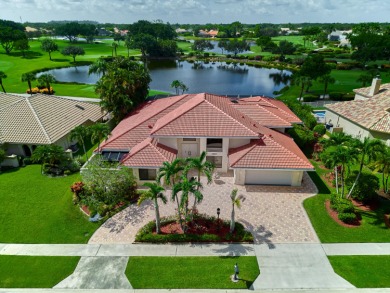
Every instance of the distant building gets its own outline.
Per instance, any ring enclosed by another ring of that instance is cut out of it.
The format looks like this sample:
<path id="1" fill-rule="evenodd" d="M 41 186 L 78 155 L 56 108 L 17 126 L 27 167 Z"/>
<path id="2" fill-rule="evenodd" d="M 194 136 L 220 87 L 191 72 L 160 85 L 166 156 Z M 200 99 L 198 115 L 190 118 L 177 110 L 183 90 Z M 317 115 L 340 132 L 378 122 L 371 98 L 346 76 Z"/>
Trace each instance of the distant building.
<path id="1" fill-rule="evenodd" d="M 337 30 L 335 31 L 334 31 L 329 34 L 328 35 L 328 40 L 331 41 L 336 42 L 340 42 L 340 45 L 338 46 L 350 46 L 350 43 L 348 39 L 347 40 L 347 35 L 350 33 L 352 33 L 352 30 L 344 31 Z"/>
<path id="2" fill-rule="evenodd" d="M 218 30 L 211 30 L 209 31 L 205 30 L 199 30 L 198 35 L 200 37 L 210 38 L 214 38 L 217 37 L 218 33 Z"/>
<path id="3" fill-rule="evenodd" d="M 112 32 L 108 30 L 107 30 L 104 28 L 98 28 L 97 31 L 98 35 L 101 36 L 111 36 L 112 34 Z"/>
<path id="4" fill-rule="evenodd" d="M 178 34 L 180 34 L 190 32 L 187 30 L 182 28 L 178 28 L 174 31 Z"/>

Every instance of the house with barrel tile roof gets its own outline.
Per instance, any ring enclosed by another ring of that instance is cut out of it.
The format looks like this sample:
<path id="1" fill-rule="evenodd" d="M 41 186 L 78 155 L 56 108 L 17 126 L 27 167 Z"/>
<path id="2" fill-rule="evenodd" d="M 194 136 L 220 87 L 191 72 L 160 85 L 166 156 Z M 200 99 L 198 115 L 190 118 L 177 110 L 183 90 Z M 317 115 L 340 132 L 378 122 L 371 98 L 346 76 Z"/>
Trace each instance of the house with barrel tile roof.
<path id="1" fill-rule="evenodd" d="M 214 164 L 218 172 L 225 173 L 232 169 L 234 176 L 234 182 L 239 185 L 252 184 L 286 185 L 295 186 L 301 185 L 303 172 L 312 171 L 313 167 L 291 138 L 284 133 L 286 129 L 297 123 L 302 123 L 283 102 L 269 98 L 261 97 L 252 97 L 233 101 L 226 97 L 204 93 L 182 95 L 146 102 L 121 121 L 112 132 L 110 137 L 100 146 L 103 158 L 109 161 L 117 161 L 124 167 L 131 168 L 139 184 L 146 181 L 154 180 L 159 169 L 165 161 L 172 161 L 176 158 L 198 157 L 204 150 L 208 153 L 206 159 Z"/>

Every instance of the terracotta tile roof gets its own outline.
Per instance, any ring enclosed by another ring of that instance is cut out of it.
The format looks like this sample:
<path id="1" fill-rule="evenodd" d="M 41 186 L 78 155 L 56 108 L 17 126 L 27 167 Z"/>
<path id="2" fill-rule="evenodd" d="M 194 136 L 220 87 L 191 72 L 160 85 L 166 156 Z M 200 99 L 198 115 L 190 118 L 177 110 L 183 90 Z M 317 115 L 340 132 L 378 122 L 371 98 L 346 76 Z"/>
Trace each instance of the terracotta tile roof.
<path id="1" fill-rule="evenodd" d="M 128 167 L 139 167 L 158 168 L 164 164 L 162 163 L 168 161 L 171 162 L 176 158 L 177 154 L 177 150 L 175 150 L 159 143 L 155 140 L 157 139 L 147 138 L 132 149 L 130 153 L 123 158 L 121 164 Z"/>
<path id="2" fill-rule="evenodd" d="M 242 113 L 232 106 L 233 103 L 226 97 L 219 96 L 202 93 L 193 96 L 190 100 L 173 111 L 169 114 L 156 121 L 151 133 L 152 136 L 207 137 L 258 137 L 259 133 L 264 127 L 260 125 L 255 121 Z"/>
<path id="3" fill-rule="evenodd" d="M 110 136 L 101 147 L 103 149 L 125 149 L 129 150 L 150 136 L 151 128 L 158 119 L 166 115 L 185 102 L 191 97 L 188 95 L 183 95 L 146 102 L 130 114 L 118 124 L 112 132 Z"/>
<path id="4" fill-rule="evenodd" d="M 270 169 L 286 169 L 309 170 L 314 170 L 314 168 L 302 152 L 298 147 L 291 147 L 296 146 L 292 139 L 285 135 L 280 133 L 273 132 L 272 134 L 264 135 L 261 139 L 252 140 L 249 144 L 229 150 L 229 163 L 231 168 L 237 168 Z"/>
<path id="5" fill-rule="evenodd" d="M 59 97 L 40 94 L 26 97 L 15 96 L 6 94 L 0 95 L 0 139 L 4 142 L 12 143 L 41 144 L 49 144 L 54 143 L 69 133 L 75 127 L 89 121 L 96 122 L 104 116 L 99 105 L 91 103 L 77 101 Z"/>
<path id="6" fill-rule="evenodd" d="M 239 105 L 251 105 L 255 104 L 270 112 L 277 116 L 281 119 L 292 124 L 299 124 L 303 122 L 281 101 L 272 98 L 262 97 L 251 97 L 249 98 L 243 98 L 238 100 Z"/>
<path id="7" fill-rule="evenodd" d="M 379 93 L 366 100 L 355 100 L 327 105 L 326 108 L 367 129 L 386 133 L 390 133 L 390 83 L 381 86 Z M 365 88 L 354 91 L 357 93 L 365 92 L 368 88 Z"/>

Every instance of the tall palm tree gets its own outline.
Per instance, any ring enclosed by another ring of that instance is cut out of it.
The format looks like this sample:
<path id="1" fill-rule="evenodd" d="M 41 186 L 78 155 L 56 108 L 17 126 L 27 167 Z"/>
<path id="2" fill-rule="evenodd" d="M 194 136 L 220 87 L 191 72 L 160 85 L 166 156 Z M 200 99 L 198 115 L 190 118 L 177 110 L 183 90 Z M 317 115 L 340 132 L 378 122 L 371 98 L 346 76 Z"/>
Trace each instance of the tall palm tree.
<path id="1" fill-rule="evenodd" d="M 384 145 L 382 141 L 378 139 L 370 139 L 366 136 L 362 141 L 358 139 L 351 140 L 351 147 L 358 151 L 360 155 L 360 163 L 359 172 L 347 196 L 348 199 L 351 195 L 355 187 L 358 182 L 361 175 L 364 164 L 368 164 L 369 163 L 377 158 L 379 153 L 383 151 Z"/>
<path id="2" fill-rule="evenodd" d="M 2 71 L 0 71 L 0 86 L 1 86 L 4 93 L 6 93 L 6 91 L 3 84 L 3 79 L 7 78 L 7 75 Z"/>
<path id="3" fill-rule="evenodd" d="M 71 130 L 70 135 L 70 139 L 72 140 L 76 140 L 81 143 L 83 147 L 84 154 L 86 157 L 87 162 L 89 160 L 88 155 L 86 151 L 85 142 L 85 140 L 89 133 L 88 129 L 83 125 L 80 125 Z"/>
<path id="4" fill-rule="evenodd" d="M 310 78 L 306 76 L 298 75 L 294 75 L 292 79 L 292 84 L 295 85 L 299 86 L 301 87 L 299 97 L 300 102 L 301 100 L 305 87 L 310 86 L 311 82 Z"/>
<path id="5" fill-rule="evenodd" d="M 31 82 L 35 80 L 36 80 L 36 78 L 35 74 L 31 73 L 24 73 L 23 75 L 22 73 L 21 80 L 23 82 L 27 82 L 29 87 L 30 93 L 32 96 L 32 89 Z"/>
<path id="6" fill-rule="evenodd" d="M 170 86 L 172 87 L 170 88 L 175 88 L 176 94 L 177 96 L 179 93 L 179 89 L 182 83 L 180 80 L 173 80 Z"/>
<path id="7" fill-rule="evenodd" d="M 197 173 L 197 180 L 199 184 L 200 182 L 201 175 L 205 175 L 207 179 L 207 184 L 209 184 L 212 182 L 212 178 L 215 167 L 211 162 L 206 161 L 206 158 L 207 154 L 204 150 L 199 157 L 190 157 L 185 160 L 187 164 L 187 166 L 185 170 L 185 173 L 187 173 L 191 170 L 195 170 Z M 193 210 L 195 210 L 196 206 L 196 199 L 193 206 Z M 199 188 L 200 184 L 198 187 L 198 191 L 200 189 Z"/>
<path id="8" fill-rule="evenodd" d="M 143 184 L 143 186 L 149 187 L 149 188 L 148 192 L 142 194 L 139 199 L 138 201 L 138 205 L 140 205 L 143 201 L 148 200 L 152 200 L 154 204 L 156 221 L 156 233 L 159 234 L 161 233 L 160 224 L 160 215 L 159 210 L 158 199 L 160 199 L 165 205 L 167 201 L 167 200 L 163 193 L 165 189 L 157 182 L 148 182 Z"/>
<path id="9" fill-rule="evenodd" d="M 52 93 L 51 89 L 50 84 L 56 82 L 56 81 L 55 77 L 51 74 L 42 74 L 42 75 L 38 77 L 38 79 L 39 83 L 44 84 L 45 84 L 47 89 L 48 89 L 50 95 L 51 92 Z"/>
<path id="10" fill-rule="evenodd" d="M 385 193 L 389 193 L 389 188 L 388 186 L 390 174 L 390 147 L 387 147 L 384 145 L 383 149 L 376 158 L 373 164 L 374 167 L 376 172 L 381 172 L 382 174 L 382 180 L 383 192 Z"/>
<path id="11" fill-rule="evenodd" d="M 328 94 L 327 93 L 328 85 L 330 84 L 334 84 L 336 82 L 335 78 L 334 78 L 329 74 L 327 74 L 325 75 L 321 77 L 320 76 L 319 82 L 324 84 L 324 95 Z"/>
<path id="12" fill-rule="evenodd" d="M 237 196 L 238 189 L 236 188 L 231 191 L 230 197 L 232 205 L 231 219 L 230 224 L 230 233 L 233 233 L 235 228 L 235 207 L 240 208 L 241 208 L 241 201 L 242 197 L 241 196 Z"/>
<path id="13" fill-rule="evenodd" d="M 101 150 L 100 149 L 101 142 L 102 140 L 107 138 L 110 133 L 110 128 L 108 124 L 104 123 L 97 123 L 90 126 L 91 140 L 94 143 L 98 142 L 98 152 L 100 153 Z"/>
<path id="14" fill-rule="evenodd" d="M 163 181 L 165 185 L 170 186 L 173 190 L 173 186 L 177 183 L 175 182 L 180 178 L 181 174 L 184 169 L 184 162 L 181 158 L 177 158 L 171 162 L 163 162 L 163 166 L 159 169 L 156 180 L 159 182 Z M 172 194 L 172 200 L 174 201 L 176 200 L 180 224 L 182 227 L 182 221 L 179 198 L 177 194 Z"/>
<path id="15" fill-rule="evenodd" d="M 112 56 L 114 57 L 115 56 L 116 58 L 117 54 L 117 49 L 119 45 L 117 44 L 119 43 L 113 42 L 112 45 L 113 51 Z"/>
<path id="16" fill-rule="evenodd" d="M 108 65 L 107 61 L 103 58 L 98 58 L 96 61 L 89 66 L 89 69 L 88 73 L 89 75 L 93 73 L 100 74 L 103 76 L 104 76 L 107 70 L 108 66 Z"/>
<path id="17" fill-rule="evenodd" d="M 185 234 L 187 230 L 187 225 L 186 223 L 188 219 L 188 204 L 189 196 L 192 194 L 197 202 L 201 202 L 203 198 L 203 194 L 198 189 L 202 187 L 200 182 L 197 181 L 193 178 L 188 179 L 184 174 L 181 178 L 181 180 L 174 185 L 172 191 L 172 197 L 177 198 L 179 193 L 181 193 L 180 203 L 180 207 L 184 213 L 183 218 L 184 216 L 185 225 L 182 220 L 180 222 L 181 228 Z"/>

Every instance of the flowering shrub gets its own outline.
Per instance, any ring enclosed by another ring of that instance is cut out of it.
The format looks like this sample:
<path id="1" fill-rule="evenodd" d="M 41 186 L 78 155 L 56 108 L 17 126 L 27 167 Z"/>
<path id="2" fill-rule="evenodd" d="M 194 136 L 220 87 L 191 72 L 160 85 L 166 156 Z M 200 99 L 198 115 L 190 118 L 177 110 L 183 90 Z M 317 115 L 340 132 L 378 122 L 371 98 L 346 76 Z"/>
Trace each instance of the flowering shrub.
<path id="1" fill-rule="evenodd" d="M 54 94 L 54 91 L 52 87 L 50 87 L 50 93 L 49 90 L 45 87 L 35 87 L 31 89 L 31 93 L 29 89 L 25 92 L 28 94 L 39 94 L 37 93 L 46 94 Z"/>

